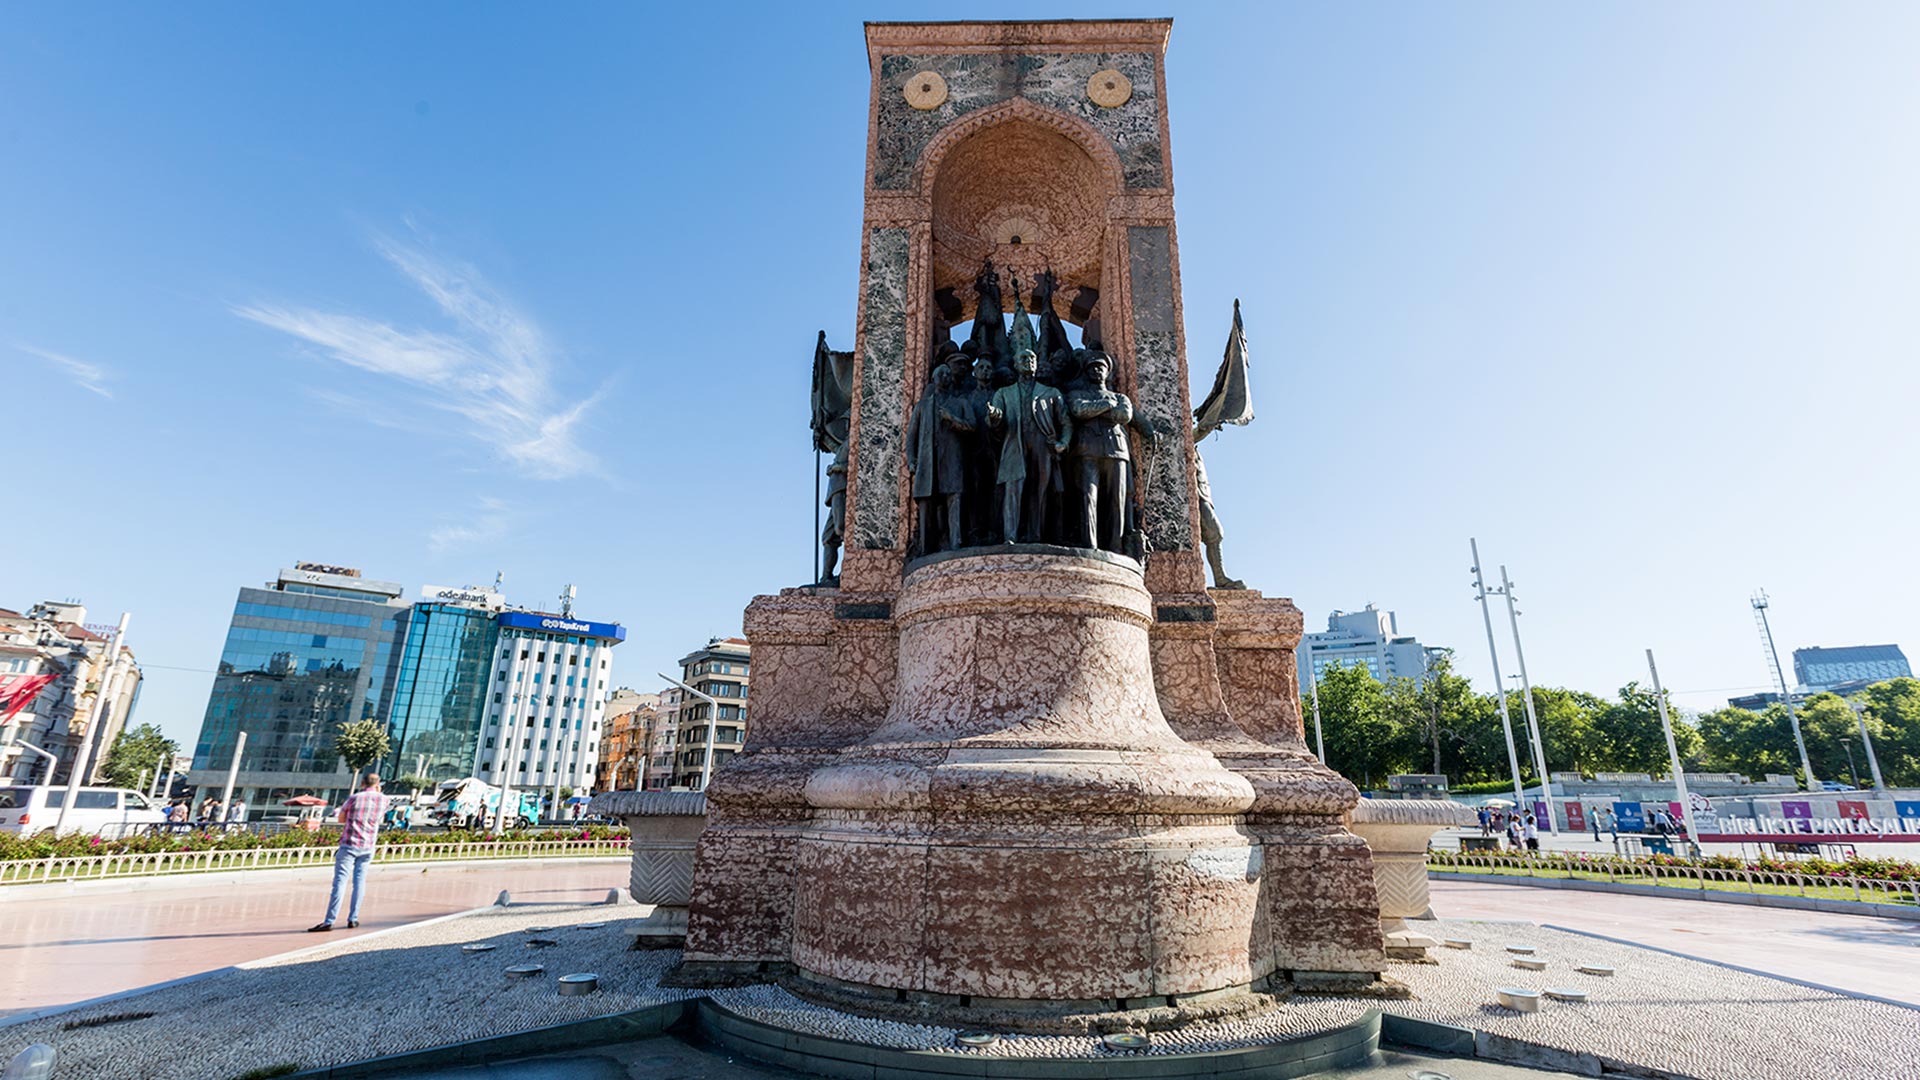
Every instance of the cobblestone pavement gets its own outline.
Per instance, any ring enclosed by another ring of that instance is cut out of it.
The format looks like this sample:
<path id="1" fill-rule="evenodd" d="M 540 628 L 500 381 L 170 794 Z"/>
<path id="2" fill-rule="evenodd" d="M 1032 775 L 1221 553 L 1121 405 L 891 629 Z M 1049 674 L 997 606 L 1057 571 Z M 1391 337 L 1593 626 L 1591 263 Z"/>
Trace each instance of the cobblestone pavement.
<path id="1" fill-rule="evenodd" d="M 305 955 L 276 959 L 193 982 L 0 1029 L 0 1055 L 41 1040 L 60 1050 L 60 1080 L 147 1078 L 154 1080 L 224 1080 L 254 1068 L 285 1063 L 316 1067 L 614 1013 L 690 994 L 655 985 L 677 953 L 629 951 L 620 924 L 646 909 L 547 905 L 499 909 L 365 939 L 331 943 Z M 1435 964 L 1396 964 L 1390 973 L 1413 988 L 1415 1000 L 1387 1003 L 1391 1011 L 1474 1028 L 1512 1039 L 1704 1080 L 1920 1077 L 1920 1012 L 1833 994 L 1684 958 L 1528 924 L 1451 920 L 1430 924 L 1435 935 L 1472 939 L 1471 950 L 1440 950 Z M 713 994 L 735 1012 L 809 1031 L 893 1046 L 953 1050 L 950 1029 L 855 1018 L 810 1005 L 772 986 Z M 1153 1052 L 1168 1053 L 1257 1043 L 1315 1031 L 1348 1021 L 1379 1002 L 1330 998 L 1296 1000 L 1264 1016 L 1156 1034 Z M 1494 987 L 1576 986 L 1592 995 L 1586 1004 L 1547 1003 L 1537 1015 L 1512 1014 L 1494 1004 Z M 992 1052 L 1073 1057 L 1100 1053 L 1089 1038 L 1014 1035 Z M 600 974 L 601 992 L 587 997 L 559 998 L 553 978 L 577 970 Z M 1514 969 L 1505 945 L 1531 945 L 1549 967 L 1541 973 Z M 1612 978 L 1578 975 L 1571 967 L 1581 960 L 1615 966 Z M 543 963 L 544 975 L 523 980 L 506 975 L 508 965 Z M 66 1031 L 63 1021 L 125 1019 Z M 468 943 L 494 944 L 492 951 L 468 953 Z"/>

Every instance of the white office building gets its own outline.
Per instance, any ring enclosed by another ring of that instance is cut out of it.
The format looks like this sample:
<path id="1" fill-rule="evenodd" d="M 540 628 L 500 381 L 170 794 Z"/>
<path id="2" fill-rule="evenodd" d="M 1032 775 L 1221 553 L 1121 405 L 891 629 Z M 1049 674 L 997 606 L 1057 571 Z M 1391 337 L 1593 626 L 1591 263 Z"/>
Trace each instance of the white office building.
<path id="1" fill-rule="evenodd" d="M 491 676 L 493 691 L 480 748 L 477 775 L 490 783 L 552 794 L 562 787 L 587 792 L 593 785 L 612 679 L 611 652 L 627 636 L 623 626 L 552 614 L 508 610 L 493 617 L 499 633 Z"/>
<path id="2" fill-rule="evenodd" d="M 1424 679 L 1429 649 L 1412 636 L 1399 633 L 1395 612 L 1377 610 L 1371 603 L 1359 612 L 1335 611 L 1328 616 L 1326 631 L 1304 634 L 1295 655 L 1300 690 L 1307 693 L 1322 674 L 1332 667 L 1364 666 L 1382 683 L 1398 678 Z"/>

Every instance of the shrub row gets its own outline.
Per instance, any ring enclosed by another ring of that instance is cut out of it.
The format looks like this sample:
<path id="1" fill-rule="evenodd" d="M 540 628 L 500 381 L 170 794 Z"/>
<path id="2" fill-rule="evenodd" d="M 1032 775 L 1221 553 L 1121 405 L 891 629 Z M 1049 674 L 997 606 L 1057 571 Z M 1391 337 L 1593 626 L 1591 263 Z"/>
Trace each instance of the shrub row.
<path id="1" fill-rule="evenodd" d="M 1904 882 L 1920 882 L 1920 863 L 1890 858 L 1856 858 L 1840 861 L 1818 858 L 1791 859 L 1764 857 L 1750 860 L 1728 855 L 1714 855 L 1700 859 L 1663 855 L 1640 856 L 1598 855 L 1562 852 L 1485 852 L 1466 855 L 1453 851 L 1431 850 L 1428 857 L 1429 865 L 1473 865 L 1488 858 L 1518 866 L 1529 864 L 1555 870 L 1602 872 L 1611 868 L 1620 873 L 1650 866 L 1785 873 L 1837 878 L 1852 877 Z"/>
<path id="2" fill-rule="evenodd" d="M 47 831 L 24 838 L 16 834 L 0 833 L 0 861 L 76 856 L 273 848 L 330 847 L 339 843 L 339 830 L 327 828 L 316 831 L 289 830 L 270 834 L 197 830 L 174 833 L 145 834 L 118 839 L 72 834 L 56 836 Z M 581 841 L 625 840 L 629 834 L 625 827 L 590 825 L 559 830 L 513 831 L 495 835 L 461 830 L 439 833 L 381 832 L 379 842 L 382 847 L 408 847 L 432 844 L 468 845 L 494 842 L 530 845 L 557 845 Z"/>

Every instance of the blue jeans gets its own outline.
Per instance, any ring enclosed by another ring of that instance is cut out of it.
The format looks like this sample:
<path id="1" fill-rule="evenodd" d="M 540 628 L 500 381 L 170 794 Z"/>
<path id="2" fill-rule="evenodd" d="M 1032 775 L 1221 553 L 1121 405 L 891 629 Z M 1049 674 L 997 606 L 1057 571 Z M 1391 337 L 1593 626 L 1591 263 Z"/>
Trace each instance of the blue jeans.
<path id="1" fill-rule="evenodd" d="M 342 894 L 351 875 L 352 891 L 348 914 L 349 922 L 357 922 L 364 893 L 364 884 L 366 869 L 373 852 L 341 846 L 336 852 L 330 896 L 323 923 L 330 925 L 335 922 Z"/>

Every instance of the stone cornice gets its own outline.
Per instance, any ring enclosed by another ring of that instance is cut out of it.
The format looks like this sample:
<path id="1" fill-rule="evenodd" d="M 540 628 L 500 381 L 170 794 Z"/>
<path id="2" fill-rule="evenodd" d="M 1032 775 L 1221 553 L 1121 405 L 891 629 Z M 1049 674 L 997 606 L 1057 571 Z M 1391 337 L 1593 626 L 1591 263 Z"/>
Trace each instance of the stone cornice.
<path id="1" fill-rule="evenodd" d="M 870 63 L 886 52 L 929 51 L 960 53 L 1043 48 L 1071 52 L 1128 52 L 1147 51 L 1159 57 L 1165 52 L 1172 25 L 1172 18 L 1131 20 L 1071 20 L 959 22 L 870 22 L 865 24 Z"/>

